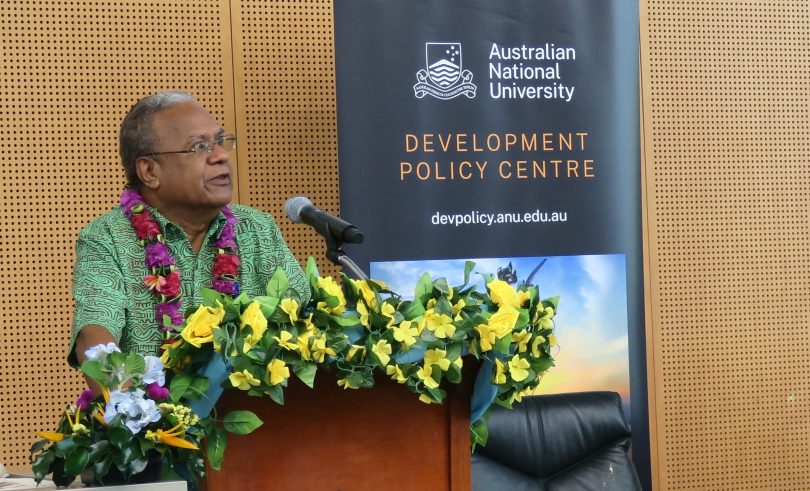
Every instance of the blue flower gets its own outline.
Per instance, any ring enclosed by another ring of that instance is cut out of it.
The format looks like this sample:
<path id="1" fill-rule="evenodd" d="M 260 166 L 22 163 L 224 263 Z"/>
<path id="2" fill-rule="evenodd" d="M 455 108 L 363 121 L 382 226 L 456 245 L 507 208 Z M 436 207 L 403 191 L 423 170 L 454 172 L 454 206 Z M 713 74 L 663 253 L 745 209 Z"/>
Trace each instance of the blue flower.
<path id="1" fill-rule="evenodd" d="M 144 392 L 141 388 L 130 392 L 114 391 L 110 393 L 110 400 L 105 409 L 104 419 L 109 424 L 118 414 L 122 415 L 124 423 L 130 430 L 134 434 L 140 433 L 141 429 L 150 423 L 159 421 L 161 418 L 161 413 L 153 400 L 144 397 Z"/>
<path id="2" fill-rule="evenodd" d="M 165 379 L 164 366 L 159 357 L 148 355 L 143 357 L 146 364 L 146 371 L 142 377 L 143 382 L 148 385 L 156 383 L 161 386 L 165 385 Z"/>
<path id="3" fill-rule="evenodd" d="M 117 344 L 111 342 L 106 344 L 107 345 L 101 344 L 92 347 L 85 351 L 85 355 L 88 360 L 92 360 L 105 359 L 107 355 L 108 355 L 114 352 L 120 352 L 120 349 L 115 345 Z"/>

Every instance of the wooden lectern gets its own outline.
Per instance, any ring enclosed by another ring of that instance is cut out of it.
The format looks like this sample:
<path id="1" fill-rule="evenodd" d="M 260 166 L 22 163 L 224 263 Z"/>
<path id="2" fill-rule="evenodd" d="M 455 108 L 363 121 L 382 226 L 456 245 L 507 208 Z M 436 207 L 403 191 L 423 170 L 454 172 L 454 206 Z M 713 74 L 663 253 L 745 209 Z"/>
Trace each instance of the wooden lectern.
<path id="1" fill-rule="evenodd" d="M 226 390 L 216 407 L 220 417 L 231 410 L 246 409 L 256 413 L 265 424 L 250 435 L 229 435 L 222 468 L 218 471 L 209 469 L 205 485 L 208 491 L 379 491 L 383 490 L 420 491 L 466 491 L 470 489 L 470 455 L 469 402 L 475 374 L 465 369 L 462 385 L 442 384 L 449 393 L 443 404 L 425 404 L 404 386 L 380 376 L 372 389 L 346 390 L 337 386 L 334 374 L 319 371 L 313 390 L 292 376 L 285 392 L 285 406 L 278 405 L 268 398 L 251 397 L 240 391 Z"/>

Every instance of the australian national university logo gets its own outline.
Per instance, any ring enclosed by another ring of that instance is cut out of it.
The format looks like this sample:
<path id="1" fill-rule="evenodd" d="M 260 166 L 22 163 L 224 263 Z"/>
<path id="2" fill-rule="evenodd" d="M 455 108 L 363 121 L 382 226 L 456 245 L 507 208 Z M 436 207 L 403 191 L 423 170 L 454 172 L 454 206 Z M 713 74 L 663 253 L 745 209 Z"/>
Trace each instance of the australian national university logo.
<path id="1" fill-rule="evenodd" d="M 473 74 L 468 70 L 463 69 L 461 43 L 441 43 L 427 42 L 425 46 L 426 67 L 418 71 L 416 76 L 418 81 L 413 88 L 416 97 L 421 99 L 427 95 L 444 100 L 451 99 L 463 94 L 469 98 L 474 98 L 476 94 L 476 87 L 472 82 Z"/>

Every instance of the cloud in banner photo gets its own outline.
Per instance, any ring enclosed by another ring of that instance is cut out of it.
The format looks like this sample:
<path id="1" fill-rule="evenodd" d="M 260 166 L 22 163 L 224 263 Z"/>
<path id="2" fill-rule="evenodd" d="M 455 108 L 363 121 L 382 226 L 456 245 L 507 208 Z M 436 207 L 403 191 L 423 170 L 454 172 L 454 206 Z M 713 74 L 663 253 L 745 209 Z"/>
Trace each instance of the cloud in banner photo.
<path id="1" fill-rule="evenodd" d="M 616 391 L 620 394 L 629 418 L 629 370 L 626 271 L 625 256 L 621 254 L 598 255 L 552 256 L 471 259 L 476 265 L 470 282 L 477 282 L 480 291 L 486 291 L 480 273 L 496 276 L 499 270 L 517 284 L 525 282 L 535 268 L 539 267 L 530 282 L 538 287 L 541 298 L 560 295 L 559 309 L 555 319 L 555 331 L 558 341 L 558 351 L 555 356 L 556 364 L 544 377 L 539 390 L 543 394 L 600 390 Z M 462 285 L 465 259 L 373 262 L 370 268 L 371 276 L 388 284 L 392 290 L 405 296 L 412 296 L 417 279 L 426 271 L 434 279 L 445 277 L 451 286 Z"/>

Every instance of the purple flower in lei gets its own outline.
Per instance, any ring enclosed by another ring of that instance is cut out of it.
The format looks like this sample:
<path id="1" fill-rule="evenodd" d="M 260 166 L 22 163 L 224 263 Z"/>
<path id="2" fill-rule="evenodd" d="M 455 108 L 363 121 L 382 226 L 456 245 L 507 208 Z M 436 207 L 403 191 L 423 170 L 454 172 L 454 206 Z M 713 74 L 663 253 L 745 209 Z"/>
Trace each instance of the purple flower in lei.
<path id="1" fill-rule="evenodd" d="M 163 326 L 163 319 L 164 315 L 167 315 L 174 326 L 178 326 L 182 324 L 183 320 L 183 315 L 181 311 L 181 302 L 176 301 L 174 302 L 170 302 L 158 303 L 156 307 L 156 318 L 161 329 L 165 331 L 174 331 L 173 326 Z"/>
<path id="2" fill-rule="evenodd" d="M 170 266 L 175 264 L 175 260 L 171 255 L 165 243 L 158 241 L 159 242 L 148 243 L 145 247 L 146 263 L 147 267 L 151 269 Z"/>
<path id="3" fill-rule="evenodd" d="M 235 261 L 238 266 L 239 260 L 237 253 L 237 248 L 235 229 L 238 220 L 232 212 L 230 204 L 222 209 L 222 213 L 226 218 L 226 222 L 218 237 L 211 243 L 218 250 L 217 257 L 222 256 L 235 256 Z M 215 263 L 211 288 L 220 293 L 229 295 L 233 297 L 237 296 L 240 291 L 239 284 L 233 276 L 221 274 L 216 265 L 218 259 L 215 259 Z"/>
<path id="4" fill-rule="evenodd" d="M 212 284 L 213 289 L 220 293 L 227 294 L 232 296 L 236 296 L 239 292 L 238 283 L 234 281 L 228 280 L 214 280 Z"/>
<path id="5" fill-rule="evenodd" d="M 145 205 L 145 204 L 141 195 L 138 191 L 132 188 L 126 187 L 122 193 L 119 201 L 124 213 L 127 218 L 131 219 L 133 214 L 131 209 L 137 205 Z"/>
<path id="6" fill-rule="evenodd" d="M 235 226 L 238 222 L 238 220 L 233 213 L 229 204 L 222 209 L 223 214 L 226 218 L 226 222 L 218 238 L 213 243 L 214 246 L 219 249 L 231 249 L 232 254 L 237 252 L 237 246 L 235 238 Z"/>

